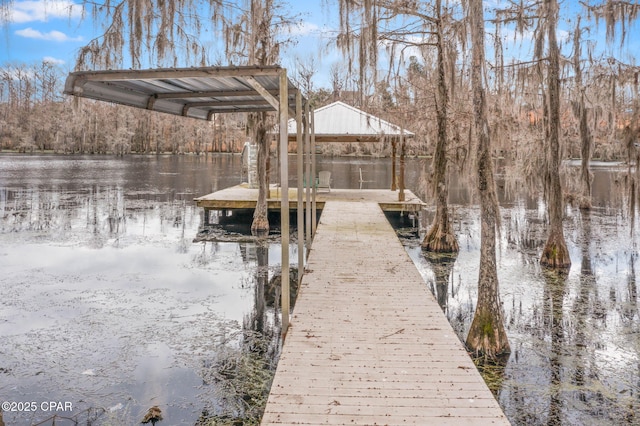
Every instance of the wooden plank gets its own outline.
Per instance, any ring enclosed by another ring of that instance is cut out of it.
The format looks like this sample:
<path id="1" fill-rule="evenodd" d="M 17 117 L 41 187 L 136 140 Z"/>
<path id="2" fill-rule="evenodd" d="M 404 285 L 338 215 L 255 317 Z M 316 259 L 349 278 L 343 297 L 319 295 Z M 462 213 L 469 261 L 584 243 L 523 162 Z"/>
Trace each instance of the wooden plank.
<path id="1" fill-rule="evenodd" d="M 337 201 L 331 198 L 326 203 L 308 258 L 308 271 L 304 276 L 263 419 L 261 424 L 421 424 L 509 425 L 508 421 L 486 385 L 377 204 L 373 202 Z"/>

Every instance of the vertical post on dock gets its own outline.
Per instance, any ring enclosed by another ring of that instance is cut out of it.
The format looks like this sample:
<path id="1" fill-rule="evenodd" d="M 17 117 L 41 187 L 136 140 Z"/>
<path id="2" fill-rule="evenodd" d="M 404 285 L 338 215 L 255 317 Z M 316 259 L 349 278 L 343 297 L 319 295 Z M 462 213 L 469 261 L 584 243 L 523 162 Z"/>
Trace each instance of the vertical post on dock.
<path id="1" fill-rule="evenodd" d="M 296 143 L 297 165 L 297 225 L 298 247 L 298 285 L 301 282 L 304 271 L 304 214 L 303 195 L 304 167 L 303 154 L 304 142 L 302 136 L 302 96 L 299 89 L 296 94 Z M 306 182 L 307 186 L 311 185 L 311 178 L 307 173 Z"/>
<path id="2" fill-rule="evenodd" d="M 392 147 L 392 162 L 391 185 L 391 191 L 396 191 L 397 189 L 397 183 L 396 162 L 397 144 L 397 140 L 395 136 L 390 136 Z"/>
<path id="3" fill-rule="evenodd" d="M 314 177 L 316 174 L 316 149 L 315 130 L 314 111 L 312 108 L 309 113 L 311 126 L 310 125 L 311 139 L 311 153 L 312 173 Z M 314 185 L 313 190 L 311 229 L 311 238 L 315 235 L 316 230 L 317 216 L 316 193 L 316 188 Z"/>
<path id="4" fill-rule="evenodd" d="M 279 75 L 279 112 L 280 124 L 279 122 L 281 177 L 281 302 L 282 324 L 282 332 L 283 340 L 286 335 L 289 324 L 290 298 L 289 280 L 289 212 L 288 157 L 288 82 L 286 69 L 282 68 Z"/>
<path id="5" fill-rule="evenodd" d="M 400 140 L 400 169 L 399 186 L 398 201 L 403 202 L 405 201 L 405 182 L 404 177 L 405 179 L 405 152 L 406 154 L 405 146 L 404 129 L 405 128 L 401 127 Z"/>
<path id="6" fill-rule="evenodd" d="M 305 217 L 306 235 L 306 241 L 307 249 L 309 249 L 311 245 L 312 232 L 311 227 L 312 220 L 311 213 L 311 193 L 315 190 L 316 184 L 316 172 L 311 170 L 310 141 L 310 127 L 309 106 L 307 102 L 305 105 L 305 131 L 304 140 L 306 163 L 306 173 L 308 181 L 310 182 L 306 189 L 306 206 L 307 208 Z"/>

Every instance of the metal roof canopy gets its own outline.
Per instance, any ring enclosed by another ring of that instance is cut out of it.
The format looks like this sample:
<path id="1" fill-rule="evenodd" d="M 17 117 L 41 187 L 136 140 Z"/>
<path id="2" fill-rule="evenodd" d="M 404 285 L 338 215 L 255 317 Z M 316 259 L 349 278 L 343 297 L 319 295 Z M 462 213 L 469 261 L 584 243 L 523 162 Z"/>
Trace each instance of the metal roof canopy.
<path id="1" fill-rule="evenodd" d="M 198 119 L 212 120 L 214 114 L 221 113 L 270 111 L 277 111 L 279 107 L 280 74 L 287 71 L 279 66 L 229 66 L 225 67 L 211 67 L 168 69 L 86 71 L 70 73 L 66 80 L 64 93 L 71 95 Z M 298 90 L 287 78 L 287 105 L 290 110 L 295 111 L 295 97 Z"/>
<path id="2" fill-rule="evenodd" d="M 366 112 L 342 102 L 338 101 L 314 110 L 314 129 L 315 141 L 319 143 L 334 142 L 344 143 L 355 142 L 380 142 L 387 138 L 399 139 L 401 135 L 405 138 L 411 138 L 416 137 L 414 133 Z M 296 124 L 294 120 L 289 120 L 289 140 L 295 140 Z"/>
<path id="3" fill-rule="evenodd" d="M 302 111 L 304 102 L 305 114 L 309 113 L 308 103 L 302 99 L 301 92 L 288 80 L 286 69 L 276 66 L 229 66 L 224 67 L 130 70 L 87 71 L 69 73 L 65 83 L 65 94 L 198 119 L 211 120 L 216 113 L 275 111 L 279 112 L 279 128 L 286 129 L 290 110 L 296 118 L 298 147 L 302 146 Z M 283 277 L 289 275 L 289 226 L 288 135 L 283 131 L 279 137 L 280 156 L 281 212 L 281 273 Z M 298 265 L 304 272 L 304 234 L 301 217 L 303 206 L 301 177 L 303 165 L 302 149 L 297 149 L 298 196 Z M 290 308 L 289 303 L 289 280 L 283 280 L 281 296 L 282 336 L 286 335 L 289 323 Z M 310 216 L 308 212 L 306 228 L 310 229 Z M 305 127 L 305 139 L 310 138 Z M 309 198 L 310 185 L 306 189 Z M 315 187 L 313 204 L 315 209 Z"/>

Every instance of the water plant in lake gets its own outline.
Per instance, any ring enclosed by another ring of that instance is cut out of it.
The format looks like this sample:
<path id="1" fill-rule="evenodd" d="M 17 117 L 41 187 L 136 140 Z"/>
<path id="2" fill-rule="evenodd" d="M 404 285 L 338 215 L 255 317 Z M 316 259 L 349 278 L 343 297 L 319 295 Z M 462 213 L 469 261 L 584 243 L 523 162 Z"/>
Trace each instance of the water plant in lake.
<path id="1" fill-rule="evenodd" d="M 233 425 L 258 425 L 265 408 L 275 370 L 277 354 L 274 354 L 273 338 L 253 331 L 244 330 L 241 337 L 242 341 L 239 347 L 229 347 L 218 353 L 215 360 L 209 365 L 203 366 L 203 375 L 206 383 L 214 384 L 216 388 L 216 397 L 222 405 L 216 410 L 204 410 L 196 425 L 206 426 Z"/>

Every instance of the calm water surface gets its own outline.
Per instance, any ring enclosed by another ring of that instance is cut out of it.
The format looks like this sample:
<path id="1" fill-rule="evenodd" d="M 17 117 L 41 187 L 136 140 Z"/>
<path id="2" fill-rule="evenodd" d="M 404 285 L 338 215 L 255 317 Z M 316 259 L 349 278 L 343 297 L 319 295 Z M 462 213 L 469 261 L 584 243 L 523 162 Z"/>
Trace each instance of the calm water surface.
<path id="1" fill-rule="evenodd" d="M 36 412 L 4 412 L 4 421 L 10 425 L 32 424 L 56 414 L 39 409 L 42 401 L 72 402 L 74 411 L 60 414 L 71 417 L 92 406 L 106 409 L 97 424 L 136 425 L 150 406 L 162 406 L 166 425 L 193 425 L 203 413 L 237 415 L 233 396 L 212 374 L 212 368 L 240 356 L 239 348 L 252 332 L 272 336 L 270 347 L 261 351 L 266 358 L 277 358 L 278 333 L 277 298 L 269 287 L 279 268 L 280 248 L 275 237 L 266 243 L 202 241 L 203 215 L 191 199 L 241 182 L 241 170 L 238 156 L 101 157 L 97 156 L 26 156 L 0 155 L 0 400 L 37 402 Z M 604 424 L 640 424 L 635 416 L 640 388 L 640 337 L 637 297 L 637 232 L 631 230 L 626 198 L 620 189 L 622 168 L 594 167 L 594 209 L 588 216 L 569 207 L 565 227 L 573 265 L 566 277 L 544 273 L 537 262 L 544 240 L 545 208 L 536 194 L 521 193 L 519 186 L 500 181 L 502 228 L 498 260 L 501 290 L 512 354 L 503 373 L 491 379 L 499 401 L 513 424 L 593 425 Z M 461 339 L 465 338 L 475 306 L 479 249 L 479 212 L 466 183 L 454 177 L 451 183 L 451 199 L 461 251 L 453 263 L 425 259 L 418 246 L 421 234 L 400 221 L 395 223 L 409 252 Z M 390 171 L 389 161 L 381 159 L 321 158 L 318 169 L 332 170 L 334 188 L 387 188 Z M 413 159 L 407 163 L 407 186 L 415 190 L 422 179 L 423 161 Z M 430 206 L 423 218 L 428 224 L 433 210 Z M 290 260 L 298 260 L 293 246 Z"/>
<path id="2" fill-rule="evenodd" d="M 0 156 L 0 337 L 0 399 L 19 402 L 34 401 L 39 409 L 24 413 L 4 412 L 4 421 L 10 425 L 34 424 L 56 413 L 40 409 L 43 401 L 72 402 L 73 411 L 56 414 L 71 417 L 92 406 L 107 409 L 101 420 L 105 424 L 137 425 L 150 406 L 161 405 L 167 425 L 193 425 L 203 411 L 226 414 L 228 396 L 209 378 L 209 368 L 240 343 L 246 331 L 255 328 L 256 304 L 255 289 L 256 277 L 277 271 L 281 248 L 276 244 L 231 243 L 193 242 L 202 224 L 202 211 L 194 206 L 193 198 L 241 182 L 238 158 L 229 156 L 205 157 L 86 157 L 4 156 Z M 261 316 L 274 319 L 273 307 L 262 306 Z M 277 259 L 269 266 L 268 258 Z"/>

